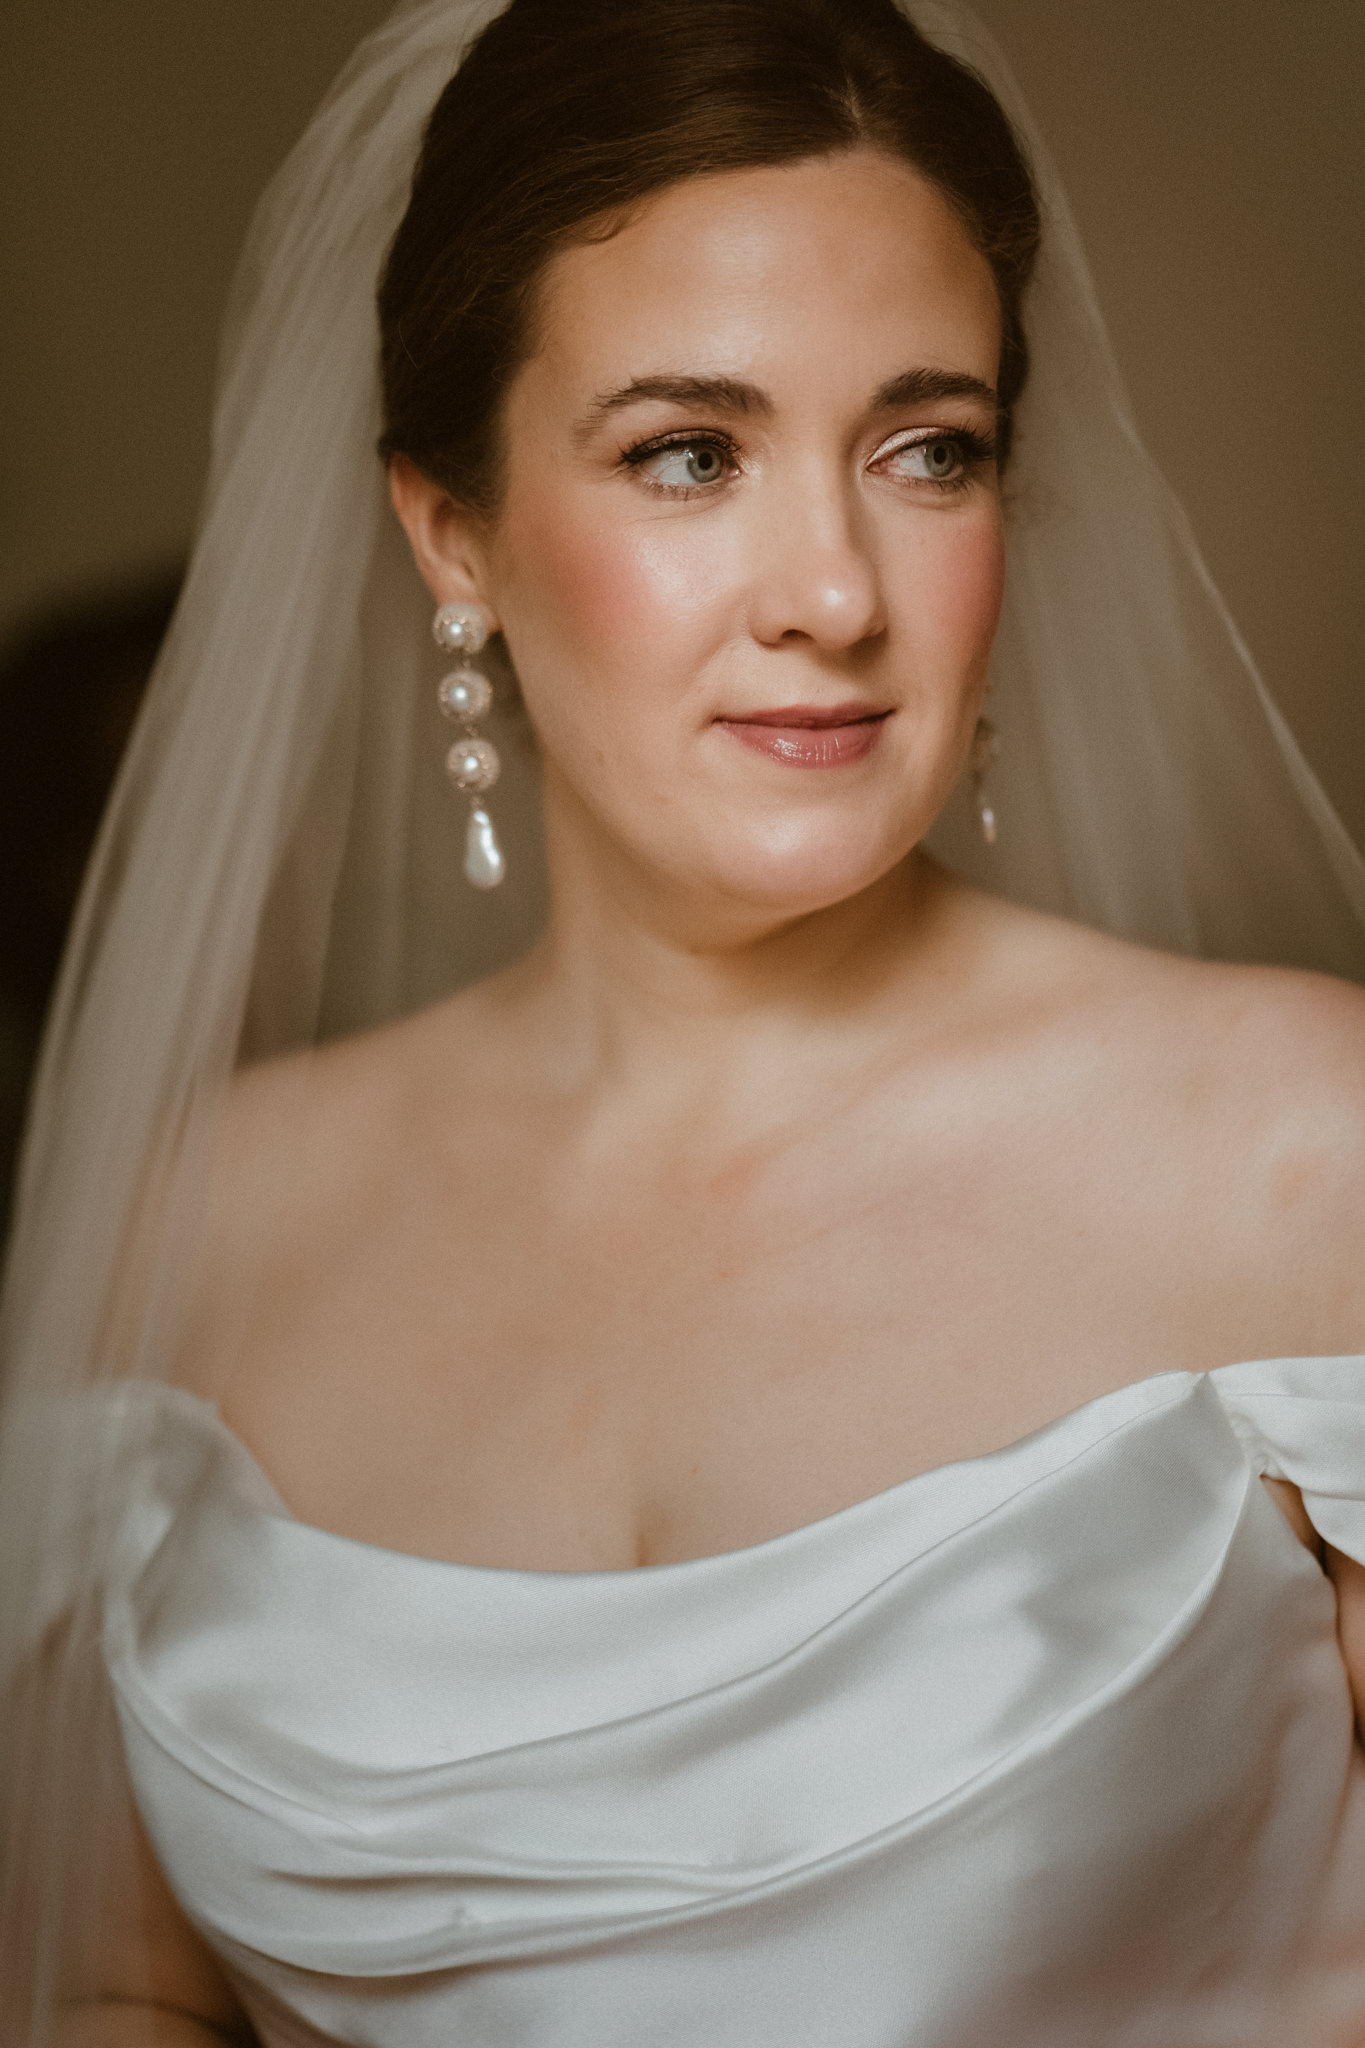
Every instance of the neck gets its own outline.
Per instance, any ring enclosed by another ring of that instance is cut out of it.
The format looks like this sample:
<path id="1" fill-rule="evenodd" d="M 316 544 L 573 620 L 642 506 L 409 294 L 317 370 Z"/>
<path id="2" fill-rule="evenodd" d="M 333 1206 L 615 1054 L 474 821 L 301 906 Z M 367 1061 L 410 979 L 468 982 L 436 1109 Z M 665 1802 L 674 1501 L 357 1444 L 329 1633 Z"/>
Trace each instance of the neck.
<path id="1" fill-rule="evenodd" d="M 855 896 L 798 914 L 672 887 L 631 867 L 552 789 L 547 791 L 546 826 L 553 909 L 546 935 L 526 966 L 555 1070 L 568 1085 L 606 1083 L 657 1098 L 761 1087 L 766 1097 L 783 1076 L 833 1057 L 846 1069 L 861 1047 L 873 1058 L 879 1043 L 942 988 L 947 958 L 945 910 L 958 886 L 918 850 Z"/>

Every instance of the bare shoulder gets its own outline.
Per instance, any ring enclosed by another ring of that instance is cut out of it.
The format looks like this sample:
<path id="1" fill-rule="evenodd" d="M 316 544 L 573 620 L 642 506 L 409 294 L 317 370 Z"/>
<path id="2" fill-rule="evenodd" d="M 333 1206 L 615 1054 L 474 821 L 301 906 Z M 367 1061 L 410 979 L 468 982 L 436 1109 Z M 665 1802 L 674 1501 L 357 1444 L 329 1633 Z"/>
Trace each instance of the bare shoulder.
<path id="1" fill-rule="evenodd" d="M 1189 1088 L 1191 1106 L 1202 1105 L 1215 1120 L 1229 1120 L 1237 1127 L 1330 1138 L 1344 1161 L 1365 1132 L 1365 990 L 1327 975 L 1287 969 L 1191 961 L 1134 947 L 1121 947 L 1096 980 L 1096 995 L 1127 1013 L 1135 1050 L 1156 1056 Z"/>
<path id="2" fill-rule="evenodd" d="M 213 1138 L 179 1379 L 201 1393 L 216 1397 L 235 1354 L 267 1328 L 279 1334 L 339 1267 L 363 1253 L 387 1215 L 420 1196 L 421 1185 L 455 1170 L 482 1123 L 498 1114 L 497 997 L 476 989 L 410 1017 L 315 1048 L 248 1066 L 235 1077 L 219 1112 Z"/>
<path id="3" fill-rule="evenodd" d="M 1247 1327 L 1287 1350 L 1333 1352 L 1365 1348 L 1365 991 L 1329 976 L 1302 971 L 1190 961 L 1044 920 L 1031 937 L 1043 969 L 1037 985 L 1056 1006 L 1049 1034 L 1114 1114 L 1096 1119 L 1181 1219 L 1208 1285 L 1221 1273 L 1229 1293 L 1245 1303 Z"/>
<path id="4" fill-rule="evenodd" d="M 1188 1060 L 1220 1126 L 1244 1135 L 1270 1169 L 1282 1209 L 1296 1208 L 1349 1245 L 1353 1267 L 1359 1262 L 1360 1230 L 1365 1224 L 1365 991 L 1325 975 L 1274 969 L 1210 967 L 1192 979 L 1189 1013 L 1191 1031 L 1201 1035 Z"/>
<path id="5" fill-rule="evenodd" d="M 1188 1048 L 1175 1051 L 1189 1109 L 1188 1143 L 1202 1150 L 1204 1171 L 1218 1174 L 1227 1253 L 1244 1295 L 1249 1323 L 1269 1333 L 1255 1346 L 1259 1354 L 1320 1355 L 1365 1351 L 1365 991 L 1327 976 L 1286 970 L 1208 966 L 1180 975 L 1180 998 L 1173 1007 L 1173 1026 L 1188 1032 Z"/>
<path id="6" fill-rule="evenodd" d="M 1149 1061 L 1169 1074 L 1181 1073 L 1214 1103 L 1309 1112 L 1328 1107 L 1338 1128 L 1342 1117 L 1365 1114 L 1365 990 L 1329 975 L 1283 968 L 1226 964 L 1192 959 L 1128 942 L 1064 919 L 1001 905 L 1005 945 L 1027 964 L 1018 985 L 1043 1010 L 1088 1032 L 1103 1032 L 1108 1043 L 1138 1068 Z"/>

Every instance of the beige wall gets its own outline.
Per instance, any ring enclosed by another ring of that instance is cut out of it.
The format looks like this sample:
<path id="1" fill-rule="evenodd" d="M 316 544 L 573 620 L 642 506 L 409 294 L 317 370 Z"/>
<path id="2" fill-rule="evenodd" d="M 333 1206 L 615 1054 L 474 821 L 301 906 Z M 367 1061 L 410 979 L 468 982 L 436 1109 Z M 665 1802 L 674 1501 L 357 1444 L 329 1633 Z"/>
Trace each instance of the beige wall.
<path id="1" fill-rule="evenodd" d="M 1140 423 L 1150 446 L 1187 507 L 1211 567 L 1271 684 L 1358 840 L 1365 840 L 1365 319 L 1365 7 L 1360 0 L 976 0 L 977 9 L 1006 45 L 1070 190 Z"/>
<path id="2" fill-rule="evenodd" d="M 1070 185 L 1145 434 L 1189 508 L 1210 560 L 1270 680 L 1358 836 L 1365 836 L 1365 624 L 1361 254 L 1365 235 L 1365 9 L 1358 0 L 977 0 L 1012 56 Z M 202 468 L 216 316 L 251 200 L 357 36 L 387 10 L 376 0 L 8 0 L 0 35 L 6 106 L 0 243 L 6 311 L 0 341 L 0 633 L 34 605 L 156 565 L 185 546 Z"/>

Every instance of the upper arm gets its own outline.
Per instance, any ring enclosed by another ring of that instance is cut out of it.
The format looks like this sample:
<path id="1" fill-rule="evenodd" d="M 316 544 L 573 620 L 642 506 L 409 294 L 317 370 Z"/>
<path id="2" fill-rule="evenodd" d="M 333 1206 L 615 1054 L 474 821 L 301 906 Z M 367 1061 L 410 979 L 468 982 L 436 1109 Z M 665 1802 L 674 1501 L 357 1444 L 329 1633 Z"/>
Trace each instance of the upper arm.
<path id="1" fill-rule="evenodd" d="M 1227 1142 L 1211 1147 L 1210 1203 L 1227 1214 L 1234 1232 L 1231 1265 L 1239 1294 L 1264 1335 L 1263 1355 L 1347 1355 L 1365 1349 L 1365 991 L 1329 977 L 1276 970 L 1232 970 L 1221 992 L 1222 1029 L 1210 1031 L 1200 1060 L 1217 1077 L 1218 1117 Z"/>
<path id="2" fill-rule="evenodd" d="M 1355 1710 L 1358 1738 L 1365 1742 L 1365 1566 L 1323 1542 L 1312 1525 L 1298 1487 L 1279 1479 L 1264 1479 L 1264 1483 L 1301 1542 L 1318 1556 L 1335 1589 L 1337 1608 L 1337 1636 Z"/>
<path id="3" fill-rule="evenodd" d="M 253 2048 L 257 2038 L 217 1959 L 176 1903 L 138 1818 L 100 1658 L 97 1629 L 70 1612 L 57 1619 L 11 1675 L 2 1704 L 19 1728 L 37 1731 L 60 1725 L 63 1692 L 90 1679 L 101 1697 L 90 1696 L 77 1741 L 67 1734 L 59 1756 L 23 1745 L 20 1767 L 4 1790 L 12 1796 L 22 1776 L 25 1794 L 7 1804 L 4 1825 L 21 1884 L 16 1888 L 15 1956 L 21 1963 L 0 1989 L 11 1996 L 20 2022 L 46 1978 L 46 1965 L 55 1964 L 60 2015 L 53 2041 L 81 2048 L 126 2041 L 143 2045 L 220 2040 Z M 60 1765 L 60 1790 L 74 1821 L 59 1912 L 54 1915 L 44 1879 L 51 1869 L 53 1807 L 42 1787 L 53 1784 Z M 45 1929 L 58 1939 L 55 1954 L 38 1936 Z"/>
<path id="4" fill-rule="evenodd" d="M 1327 1354 L 1365 1352 L 1365 993 L 1352 985 L 1316 975 L 1272 974 L 1260 979 L 1248 1024 L 1253 1073 L 1262 1072 L 1272 1131 L 1264 1180 L 1265 1265 L 1271 1284 L 1297 1303 L 1292 1319 L 1303 1316 L 1306 1340 L 1295 1348 Z M 1279 1481 L 1265 1482 L 1302 1541 L 1320 1556 L 1336 1592 L 1338 1638 L 1356 1712 L 1357 1726 L 1365 1738 L 1365 1566 L 1320 1540 L 1309 1521 L 1299 1489 Z"/>
<path id="5" fill-rule="evenodd" d="M 168 1886 L 140 1824 L 134 1816 L 127 1853 L 105 1887 L 99 1923 L 76 2009 L 129 2009 L 178 2017 L 243 2048 L 252 2048 L 257 2036 L 211 1950 L 184 1916 Z"/>
<path id="6" fill-rule="evenodd" d="M 1326 1553 L 1326 1567 L 1336 1590 L 1338 1637 L 1355 1707 L 1358 1734 L 1365 1740 L 1365 1587 L 1365 1566 L 1329 1546 Z"/>

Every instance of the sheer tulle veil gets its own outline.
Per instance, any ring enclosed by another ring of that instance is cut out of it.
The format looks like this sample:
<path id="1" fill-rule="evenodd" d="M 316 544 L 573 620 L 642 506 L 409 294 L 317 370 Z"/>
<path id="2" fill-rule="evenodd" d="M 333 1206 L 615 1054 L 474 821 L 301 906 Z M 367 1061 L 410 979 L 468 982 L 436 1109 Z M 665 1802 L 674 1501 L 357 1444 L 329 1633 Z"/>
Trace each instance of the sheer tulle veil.
<path id="1" fill-rule="evenodd" d="M 166 1374 L 195 1245 L 203 1164 L 215 1114 L 237 1063 L 308 1045 L 411 1009 L 515 955 L 544 915 L 533 757 L 516 726 L 498 736 L 508 767 L 498 805 L 512 879 L 491 897 L 470 892 L 460 875 L 463 816 L 444 785 L 428 602 L 389 513 L 380 464 L 375 277 L 400 217 L 425 116 L 496 0 L 410 0 L 359 50 L 261 204 L 226 318 L 210 477 L 189 579 L 98 846 L 62 977 L 37 1086 L 4 1301 L 6 1372 L 0 1441 L 0 1618 L 7 1810 L 0 1912 L 0 1982 L 7 2043 L 47 2041 L 101 1870 L 126 1842 L 117 1745 L 95 1653 L 101 1574 L 118 1541 L 120 1506 L 138 1477 L 138 1412 L 127 1386 Z M 1126 936 L 1189 952 L 1365 974 L 1365 870 L 1276 711 L 1131 420 L 1065 199 L 1002 58 L 965 8 L 914 0 L 921 29 L 984 74 L 1027 141 L 1043 197 L 1047 242 L 1027 310 L 1034 363 L 1011 472 L 1009 591 L 992 684 L 1003 753 L 992 783 L 1001 840 L 986 850 L 957 798 L 934 832 L 937 851 L 986 885 Z"/>

